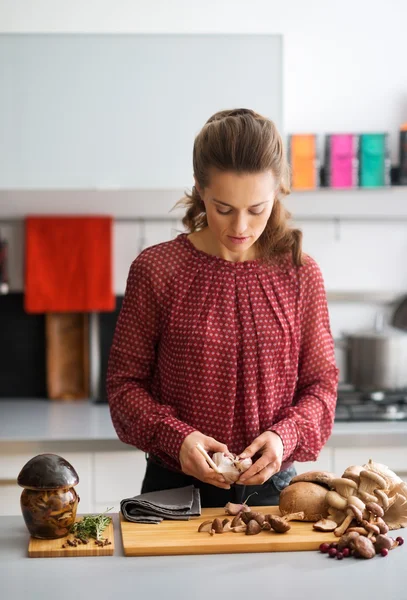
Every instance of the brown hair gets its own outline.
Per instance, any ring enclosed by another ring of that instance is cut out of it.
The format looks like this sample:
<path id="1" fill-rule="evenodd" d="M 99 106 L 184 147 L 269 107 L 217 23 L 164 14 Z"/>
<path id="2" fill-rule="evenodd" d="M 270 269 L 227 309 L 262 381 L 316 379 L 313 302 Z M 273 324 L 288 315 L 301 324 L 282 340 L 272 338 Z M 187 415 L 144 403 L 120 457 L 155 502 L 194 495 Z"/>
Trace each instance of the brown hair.
<path id="1" fill-rule="evenodd" d="M 291 215 L 282 205 L 281 199 L 290 193 L 289 183 L 290 173 L 281 137 L 274 123 L 265 117 L 249 109 L 221 110 L 211 116 L 196 137 L 193 150 L 193 164 L 194 174 L 200 188 L 204 189 L 209 183 L 209 174 L 211 167 L 223 171 L 232 171 L 240 173 L 257 173 L 271 170 L 277 181 L 277 193 L 273 208 L 265 229 L 257 242 L 261 258 L 270 259 L 291 253 L 294 265 L 303 265 L 302 252 L 302 231 L 289 227 L 287 222 Z M 191 193 L 187 193 L 177 204 L 185 206 L 187 210 L 182 221 L 187 230 L 191 233 L 207 226 L 205 207 L 198 191 L 194 186 Z"/>

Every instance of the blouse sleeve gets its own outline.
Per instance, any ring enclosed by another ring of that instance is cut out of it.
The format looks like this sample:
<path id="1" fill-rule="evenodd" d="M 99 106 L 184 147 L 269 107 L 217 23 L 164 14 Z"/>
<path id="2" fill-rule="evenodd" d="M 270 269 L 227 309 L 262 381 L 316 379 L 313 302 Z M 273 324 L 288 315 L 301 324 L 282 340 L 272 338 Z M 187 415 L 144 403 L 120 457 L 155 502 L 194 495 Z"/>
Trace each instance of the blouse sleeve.
<path id="1" fill-rule="evenodd" d="M 125 443 L 132 445 L 146 452 L 159 455 L 165 454 L 178 463 L 180 449 L 184 438 L 195 429 L 177 419 L 175 407 L 161 404 L 151 396 L 151 382 L 156 360 L 156 349 L 160 336 L 162 307 L 154 290 L 152 267 L 149 263 L 148 254 L 142 252 L 131 265 L 122 306 L 116 327 L 109 358 L 107 377 L 107 393 L 112 421 L 119 438 Z"/>
<path id="2" fill-rule="evenodd" d="M 270 429 L 281 437 L 284 446 L 283 461 L 289 459 L 293 461 L 315 461 L 332 432 L 334 420 L 337 394 L 338 376 L 334 351 L 334 344 L 330 328 L 327 300 L 322 274 L 317 264 L 307 256 L 307 263 L 303 269 L 303 286 L 300 327 L 301 331 L 298 375 L 295 395 L 292 406 L 281 412 L 282 419 Z"/>

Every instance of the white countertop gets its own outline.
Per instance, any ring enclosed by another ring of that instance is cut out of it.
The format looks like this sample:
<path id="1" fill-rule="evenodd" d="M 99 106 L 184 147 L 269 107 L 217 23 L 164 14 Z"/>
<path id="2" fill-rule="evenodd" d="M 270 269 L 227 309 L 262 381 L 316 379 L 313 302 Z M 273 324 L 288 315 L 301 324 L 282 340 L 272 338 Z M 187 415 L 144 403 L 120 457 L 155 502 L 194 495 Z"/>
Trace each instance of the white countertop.
<path id="1" fill-rule="evenodd" d="M 90 401 L 59 401 L 28 399 L 0 400 L 0 450 L 12 445 L 44 443 L 65 443 L 68 450 L 68 444 L 74 444 L 76 450 L 95 449 L 99 444 L 104 450 L 121 449 L 134 449 L 133 447 L 122 443 L 118 438 L 111 421 L 108 404 L 97 404 Z M 396 422 L 337 422 L 325 447 L 362 447 L 371 445 L 380 446 L 407 446 L 407 421 Z"/>
<path id="2" fill-rule="evenodd" d="M 258 598 L 266 597 L 276 600 L 297 600 L 304 597 L 316 600 L 343 600 L 347 598 L 365 600 L 405 599 L 407 544 L 392 550 L 387 558 L 377 556 L 370 560 L 348 558 L 338 561 L 316 551 L 288 552 L 267 552 L 247 554 L 226 554 L 174 556 L 126 557 L 123 553 L 118 518 L 114 513 L 115 551 L 113 556 L 42 558 L 27 558 L 29 535 L 21 516 L 0 517 L 0 581 L 4 600 L 88 600 L 92 598 L 99 600 L 125 599 L 132 597 L 150 600 L 216 600 Z M 391 532 L 391 537 L 404 536 L 405 530 Z"/>

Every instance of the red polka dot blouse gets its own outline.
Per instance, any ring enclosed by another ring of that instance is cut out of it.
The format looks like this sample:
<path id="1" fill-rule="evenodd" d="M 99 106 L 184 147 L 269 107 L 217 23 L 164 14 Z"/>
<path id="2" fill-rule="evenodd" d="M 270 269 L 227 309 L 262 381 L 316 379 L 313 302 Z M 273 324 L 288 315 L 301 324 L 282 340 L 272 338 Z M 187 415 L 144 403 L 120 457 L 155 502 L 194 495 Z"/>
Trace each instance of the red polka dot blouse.
<path id="1" fill-rule="evenodd" d="M 158 457 L 170 468 L 179 470 L 179 451 L 185 437 L 196 429 L 226 444 L 231 452 L 238 454 L 266 429 L 276 432 L 283 441 L 284 449 L 282 470 L 295 461 L 314 461 L 332 432 L 338 379 L 323 280 L 318 264 L 307 255 L 305 266 L 296 267 L 288 257 L 273 266 L 258 259 L 234 263 L 196 249 L 185 233 L 172 240 L 147 248 L 132 263 L 110 354 L 107 381 L 107 390 L 112 421 L 120 440 Z"/>

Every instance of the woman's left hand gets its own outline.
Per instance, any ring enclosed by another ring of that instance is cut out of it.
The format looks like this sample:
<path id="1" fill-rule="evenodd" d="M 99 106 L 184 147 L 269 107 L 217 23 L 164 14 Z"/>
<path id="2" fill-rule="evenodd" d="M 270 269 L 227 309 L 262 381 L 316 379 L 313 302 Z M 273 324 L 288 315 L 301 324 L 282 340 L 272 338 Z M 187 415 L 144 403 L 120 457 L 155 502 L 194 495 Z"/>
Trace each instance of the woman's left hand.
<path id="1" fill-rule="evenodd" d="M 256 438 L 240 455 L 241 459 L 250 457 L 251 459 L 257 452 L 262 456 L 246 471 L 240 476 L 236 483 L 244 485 L 261 485 L 273 475 L 279 471 L 281 467 L 284 448 L 282 441 L 279 435 L 270 431 L 266 431 Z"/>

